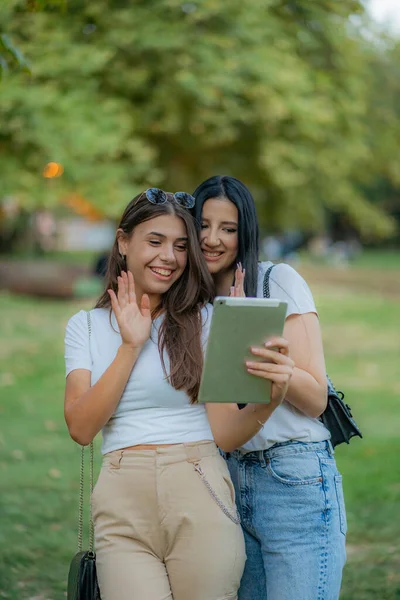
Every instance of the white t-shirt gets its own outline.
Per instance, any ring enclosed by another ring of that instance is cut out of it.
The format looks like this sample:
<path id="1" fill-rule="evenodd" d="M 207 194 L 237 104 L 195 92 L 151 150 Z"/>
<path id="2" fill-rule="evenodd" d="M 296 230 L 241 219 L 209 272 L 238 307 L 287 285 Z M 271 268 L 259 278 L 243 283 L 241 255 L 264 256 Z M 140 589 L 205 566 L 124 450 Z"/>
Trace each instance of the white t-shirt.
<path id="1" fill-rule="evenodd" d="M 142 444 L 170 444 L 194 442 L 213 439 L 204 404 L 191 404 L 187 392 L 175 390 L 166 379 L 163 369 L 158 347 L 158 330 L 163 317 L 159 316 L 153 323 L 150 338 L 145 344 L 134 366 L 122 396 L 114 413 L 102 431 L 103 439 L 102 454 L 126 447 Z M 91 384 L 94 385 L 113 361 L 121 344 L 121 338 L 114 313 L 110 326 L 110 309 L 100 308 L 91 311 L 91 335 L 89 340 L 87 313 L 83 310 L 74 315 L 69 321 L 66 329 L 65 346 L 66 375 L 76 369 L 86 369 L 91 371 Z M 207 340 L 213 306 L 207 305 L 202 311 L 202 319 L 203 327 L 202 336 L 203 348 Z M 165 355 L 165 366 L 169 373 L 169 357 Z"/>
<path id="2" fill-rule="evenodd" d="M 242 447 L 246 451 L 254 451 L 267 449 L 275 444 L 292 440 L 304 442 L 320 442 L 330 438 L 330 433 L 319 419 L 312 418 L 305 415 L 288 402 L 284 401 L 273 413 L 260 431 L 248 442 Z M 286 264 L 278 264 L 271 270 L 269 282 L 270 297 L 275 298 L 288 303 L 286 318 L 292 314 L 317 313 L 315 305 L 310 289 L 302 277 L 290 266 Z M 274 263 L 270 262 L 259 263 L 257 297 L 263 297 L 263 285 L 265 272 Z"/>

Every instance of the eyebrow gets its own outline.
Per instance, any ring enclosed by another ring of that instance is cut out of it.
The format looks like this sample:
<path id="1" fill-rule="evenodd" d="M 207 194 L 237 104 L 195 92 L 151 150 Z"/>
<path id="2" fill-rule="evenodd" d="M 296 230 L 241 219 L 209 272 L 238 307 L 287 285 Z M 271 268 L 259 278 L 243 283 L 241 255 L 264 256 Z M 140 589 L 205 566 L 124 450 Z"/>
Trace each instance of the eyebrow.
<path id="1" fill-rule="evenodd" d="M 224 225 L 232 225 L 237 227 L 238 225 L 238 223 L 233 221 L 223 221 L 219 224 Z M 209 222 L 209 219 L 203 218 L 202 221 L 206 221 Z"/>
<path id="2" fill-rule="evenodd" d="M 148 236 L 155 236 L 164 239 L 166 239 L 166 237 L 164 234 L 157 232 L 151 232 L 146 235 Z M 177 238 L 176 237 L 176 241 L 188 241 L 188 238 L 189 237 L 186 236 Z"/>

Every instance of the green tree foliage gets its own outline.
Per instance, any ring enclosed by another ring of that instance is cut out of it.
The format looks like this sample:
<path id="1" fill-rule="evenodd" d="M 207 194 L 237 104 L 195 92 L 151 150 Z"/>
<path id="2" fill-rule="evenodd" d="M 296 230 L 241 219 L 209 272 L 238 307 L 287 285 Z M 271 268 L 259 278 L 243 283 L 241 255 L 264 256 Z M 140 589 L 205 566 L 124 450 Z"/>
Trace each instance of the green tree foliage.
<path id="1" fill-rule="evenodd" d="M 230 173 L 243 179 L 255 193 L 263 221 L 271 228 L 296 225 L 311 230 L 323 227 L 327 208 L 341 213 L 366 236 L 388 236 L 394 224 L 363 186 L 364 173 L 379 172 L 384 154 L 376 149 L 380 132 L 370 130 L 371 92 L 370 61 L 365 42 L 353 16 L 363 13 L 359 0 L 288 0 L 232 0 L 222 3 L 217 0 L 137 0 L 132 4 L 121 0 L 88 2 L 69 0 L 60 11 L 56 2 L 40 11 L 23 10 L 16 4 L 9 10 L 8 35 L 31 63 L 31 75 L 14 68 L 3 80 L 0 98 L 0 178 L 4 193 L 18 196 L 27 207 L 58 202 L 68 193 L 79 193 L 108 215 L 116 215 L 132 196 L 149 185 L 191 191 L 203 179 L 215 173 Z M 64 168 L 63 177 L 48 181 L 41 174 L 48 161 L 60 162 Z"/>
<path id="2" fill-rule="evenodd" d="M 369 78 L 368 111 L 367 119 L 369 126 L 366 142 L 373 158 L 370 169 L 360 174 L 360 181 L 362 189 L 366 196 L 374 205 L 382 207 L 389 214 L 393 215 L 400 224 L 400 155 L 399 151 L 400 129 L 400 107 L 399 103 L 400 93 L 400 40 L 392 40 L 388 39 L 384 47 L 369 55 Z"/>

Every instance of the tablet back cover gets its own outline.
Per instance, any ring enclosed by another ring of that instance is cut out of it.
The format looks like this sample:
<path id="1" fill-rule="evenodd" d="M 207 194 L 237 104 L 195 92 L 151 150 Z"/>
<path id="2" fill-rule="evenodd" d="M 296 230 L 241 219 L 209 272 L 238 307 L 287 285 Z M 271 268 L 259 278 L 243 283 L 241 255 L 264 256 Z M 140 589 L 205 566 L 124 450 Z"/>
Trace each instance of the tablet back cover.
<path id="1" fill-rule="evenodd" d="M 274 335 L 282 336 L 287 307 L 287 303 L 276 300 L 276 306 L 231 306 L 223 300 L 217 300 L 214 307 L 199 396 L 199 402 L 204 403 L 212 402 L 229 403 L 268 403 L 270 399 L 270 381 L 247 373 L 245 363 L 246 359 L 259 360 L 255 355 L 251 354 L 250 347 L 263 345 L 268 338 Z"/>

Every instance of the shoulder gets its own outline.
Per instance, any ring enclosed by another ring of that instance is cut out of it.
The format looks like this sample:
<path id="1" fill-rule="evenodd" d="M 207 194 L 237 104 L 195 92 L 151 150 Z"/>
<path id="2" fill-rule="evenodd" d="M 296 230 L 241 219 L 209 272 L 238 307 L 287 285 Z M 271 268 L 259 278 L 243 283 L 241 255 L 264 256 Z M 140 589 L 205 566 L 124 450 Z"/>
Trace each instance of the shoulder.
<path id="1" fill-rule="evenodd" d="M 302 276 L 291 266 L 285 263 L 280 263 L 275 265 L 271 271 L 269 280 L 270 284 L 270 296 L 286 301 L 288 304 L 288 309 L 287 316 L 296 313 L 301 314 L 309 312 L 317 312 L 312 294 L 308 285 Z M 264 275 L 273 263 L 261 263 Z"/>
<path id="2" fill-rule="evenodd" d="M 79 331 L 88 327 L 88 314 L 86 310 L 81 310 L 72 316 L 68 321 L 66 328 L 67 334 L 68 332 Z"/>
<path id="3" fill-rule="evenodd" d="M 89 311 L 81 310 L 70 318 L 66 327 L 66 335 L 88 336 L 89 322 L 92 326 L 94 325 L 96 329 L 103 326 L 106 328 L 110 327 L 110 311 L 106 308 L 97 308 Z"/>
<path id="4" fill-rule="evenodd" d="M 304 279 L 293 267 L 286 263 L 281 263 L 275 264 L 269 261 L 259 263 L 259 274 L 263 280 L 267 271 L 271 268 L 269 277 L 271 282 L 275 282 L 276 284 L 280 284 L 292 286 L 303 285 L 303 284 L 307 285 Z"/>
<path id="5" fill-rule="evenodd" d="M 288 264 L 284 263 L 280 263 L 275 265 L 271 272 L 270 279 L 278 284 L 287 285 L 295 288 L 298 286 L 307 285 L 304 279 L 293 267 Z"/>

